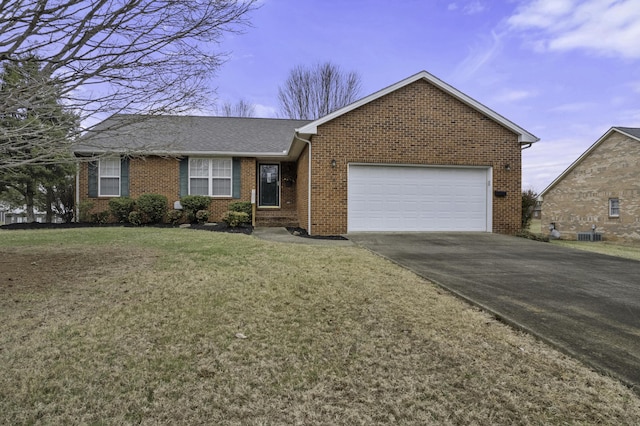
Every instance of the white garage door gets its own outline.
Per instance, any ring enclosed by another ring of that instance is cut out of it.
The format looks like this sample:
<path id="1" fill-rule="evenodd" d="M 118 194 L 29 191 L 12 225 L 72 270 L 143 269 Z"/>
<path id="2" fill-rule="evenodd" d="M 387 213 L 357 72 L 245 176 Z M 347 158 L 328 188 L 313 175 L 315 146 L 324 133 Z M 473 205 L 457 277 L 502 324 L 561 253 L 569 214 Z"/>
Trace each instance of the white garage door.
<path id="1" fill-rule="evenodd" d="M 348 232 L 367 231 L 486 231 L 491 230 L 489 194 L 491 194 L 489 168 L 424 167 L 406 166 L 350 165 L 348 181 Z"/>

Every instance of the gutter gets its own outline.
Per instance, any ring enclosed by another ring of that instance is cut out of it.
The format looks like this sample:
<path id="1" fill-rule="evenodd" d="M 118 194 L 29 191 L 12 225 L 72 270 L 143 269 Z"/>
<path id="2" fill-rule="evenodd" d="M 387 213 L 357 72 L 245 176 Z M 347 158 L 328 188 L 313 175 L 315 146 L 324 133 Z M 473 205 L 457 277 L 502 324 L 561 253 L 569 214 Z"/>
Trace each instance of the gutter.
<path id="1" fill-rule="evenodd" d="M 312 158 L 311 153 L 311 141 L 302 138 L 298 136 L 298 129 L 294 133 L 294 139 L 296 139 L 307 144 L 309 149 L 308 162 L 308 204 L 307 231 L 309 235 L 312 235 L 311 222 L 311 205 L 312 207 L 311 198 L 311 165 L 312 167 L 311 158 Z"/>

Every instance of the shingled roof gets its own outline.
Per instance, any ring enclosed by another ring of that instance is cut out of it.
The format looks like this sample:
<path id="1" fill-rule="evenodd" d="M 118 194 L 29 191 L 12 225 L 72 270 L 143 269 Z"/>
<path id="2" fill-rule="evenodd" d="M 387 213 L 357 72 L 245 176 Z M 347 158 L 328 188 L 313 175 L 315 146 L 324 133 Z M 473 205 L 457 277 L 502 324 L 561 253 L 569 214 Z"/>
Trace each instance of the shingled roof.
<path id="1" fill-rule="evenodd" d="M 295 129 L 310 122 L 306 120 L 191 116 L 154 116 L 132 115 L 115 115 L 96 126 L 90 133 L 84 136 L 74 148 L 74 153 L 81 154 L 111 152 L 122 152 L 143 154 L 192 155 L 203 154 L 213 155 L 217 154 L 282 155 L 288 151 L 292 143 Z"/>

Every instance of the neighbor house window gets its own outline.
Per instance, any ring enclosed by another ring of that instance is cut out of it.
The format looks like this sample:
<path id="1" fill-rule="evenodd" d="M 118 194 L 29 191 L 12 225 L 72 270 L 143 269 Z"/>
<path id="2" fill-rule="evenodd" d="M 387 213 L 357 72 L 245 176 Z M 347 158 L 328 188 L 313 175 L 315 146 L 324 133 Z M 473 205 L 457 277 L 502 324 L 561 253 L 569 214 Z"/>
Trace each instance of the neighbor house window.
<path id="1" fill-rule="evenodd" d="M 620 213 L 619 200 L 618 198 L 613 198 L 609 199 L 609 216 L 612 217 L 619 217 Z"/>
<path id="2" fill-rule="evenodd" d="M 232 197 L 232 158 L 217 158 L 209 159 L 193 158 L 189 160 L 189 194 L 194 195 L 204 195 L 218 197 Z"/>
<path id="3" fill-rule="evenodd" d="M 115 158 L 111 159 L 99 159 L 99 177 L 98 181 L 99 185 L 99 196 L 120 196 L 120 191 L 121 185 L 120 181 L 121 177 L 121 162 L 120 158 Z"/>

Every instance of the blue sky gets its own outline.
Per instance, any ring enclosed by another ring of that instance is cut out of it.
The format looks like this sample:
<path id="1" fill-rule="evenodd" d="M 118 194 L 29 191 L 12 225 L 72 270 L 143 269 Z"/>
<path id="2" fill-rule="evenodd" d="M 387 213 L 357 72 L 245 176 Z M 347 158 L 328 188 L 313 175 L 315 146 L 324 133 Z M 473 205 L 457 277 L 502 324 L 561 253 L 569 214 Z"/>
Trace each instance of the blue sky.
<path id="1" fill-rule="evenodd" d="M 540 192 L 583 152 L 612 126 L 640 127 L 640 0 L 261 0 L 261 7 L 250 15 L 251 27 L 242 34 L 228 35 L 220 48 L 231 53 L 213 82 L 220 100 L 233 102 L 242 99 L 254 104 L 259 117 L 276 117 L 278 113 L 277 91 L 293 66 L 329 61 L 348 71 L 357 71 L 362 77 L 363 97 L 424 69 L 538 136 L 542 140 L 523 152 L 523 188 L 532 188 Z"/>

